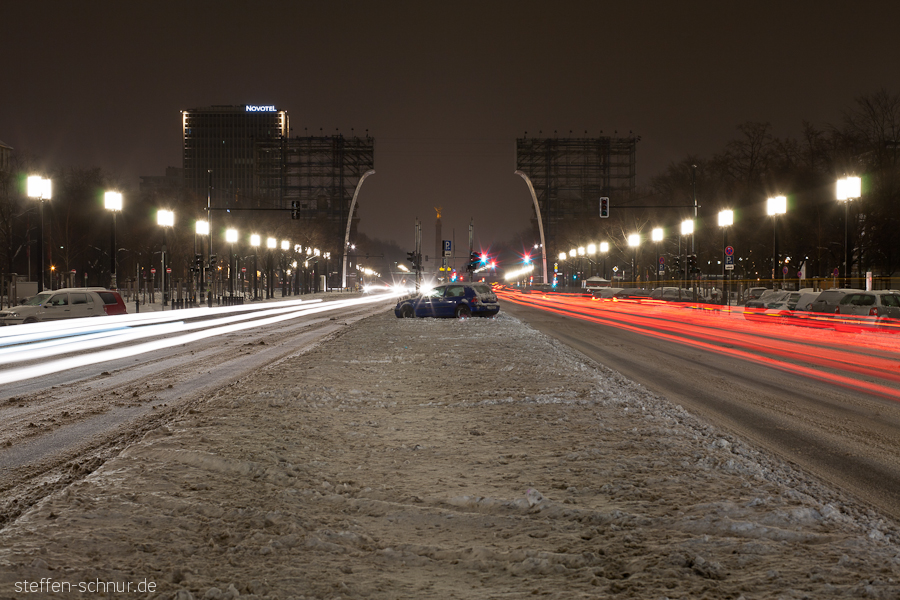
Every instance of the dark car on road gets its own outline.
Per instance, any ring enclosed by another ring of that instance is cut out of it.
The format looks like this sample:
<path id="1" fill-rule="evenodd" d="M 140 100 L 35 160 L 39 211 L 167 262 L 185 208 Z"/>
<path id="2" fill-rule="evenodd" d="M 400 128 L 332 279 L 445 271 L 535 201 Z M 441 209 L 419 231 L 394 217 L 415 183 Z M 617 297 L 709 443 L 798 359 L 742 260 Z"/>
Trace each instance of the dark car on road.
<path id="1" fill-rule="evenodd" d="M 466 318 L 472 316 L 490 317 L 499 313 L 500 307 L 496 296 L 488 284 L 481 283 L 451 283 L 437 286 L 417 296 L 402 298 L 395 307 L 395 315 L 400 318 L 425 317 L 433 317 Z"/>

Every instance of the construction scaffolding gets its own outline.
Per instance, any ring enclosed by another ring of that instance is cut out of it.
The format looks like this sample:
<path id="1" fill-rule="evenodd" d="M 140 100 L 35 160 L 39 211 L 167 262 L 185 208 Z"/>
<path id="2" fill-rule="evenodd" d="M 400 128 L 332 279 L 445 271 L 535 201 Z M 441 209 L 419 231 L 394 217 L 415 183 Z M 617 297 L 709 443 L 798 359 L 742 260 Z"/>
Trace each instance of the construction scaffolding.
<path id="1" fill-rule="evenodd" d="M 540 207 L 548 256 L 555 257 L 560 249 L 568 250 L 568 239 L 573 228 L 582 230 L 591 225 L 599 226 L 599 198 L 608 197 L 613 205 L 628 198 L 635 190 L 635 162 L 637 137 L 570 138 L 520 138 L 516 140 L 516 167 L 530 178 Z M 532 220 L 537 233 L 537 214 Z"/>
<path id="2" fill-rule="evenodd" d="M 305 221 L 322 218 L 333 224 L 341 236 L 345 229 L 351 202 L 357 185 L 364 174 L 374 168 L 374 137 L 346 138 L 342 135 L 288 138 L 275 142 L 259 142 L 256 146 L 256 158 L 257 194 L 270 200 L 273 206 L 292 210 L 293 218 Z M 355 233 L 358 216 L 354 213 L 350 234 Z M 335 251 L 341 250 L 342 240 L 336 240 Z"/>

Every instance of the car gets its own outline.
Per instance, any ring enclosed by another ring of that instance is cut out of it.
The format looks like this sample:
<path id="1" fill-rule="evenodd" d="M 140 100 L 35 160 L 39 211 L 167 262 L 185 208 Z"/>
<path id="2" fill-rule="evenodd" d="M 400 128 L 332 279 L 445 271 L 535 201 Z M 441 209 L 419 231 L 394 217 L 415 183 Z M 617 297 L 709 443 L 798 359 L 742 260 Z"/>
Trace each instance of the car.
<path id="1" fill-rule="evenodd" d="M 76 318 L 126 314 L 126 307 L 119 293 L 103 288 L 64 288 L 53 291 L 44 291 L 28 299 L 19 305 L 0 311 L 0 325 L 5 326 Z"/>
<path id="2" fill-rule="evenodd" d="M 745 291 L 744 296 L 744 300 L 745 302 L 759 299 L 761 295 L 770 289 L 763 287 L 752 287 Z"/>
<path id="3" fill-rule="evenodd" d="M 660 300 L 668 302 L 692 302 L 694 296 L 692 290 L 684 288 L 672 287 L 661 287 L 651 290 L 649 297 L 655 300 Z"/>
<path id="4" fill-rule="evenodd" d="M 395 315 L 399 318 L 426 317 L 435 317 L 466 318 L 471 316 L 492 317 L 499 313 L 500 307 L 497 297 L 489 285 L 482 283 L 468 283 L 459 282 L 439 285 L 416 296 L 401 298 L 395 308 Z"/>
<path id="5" fill-rule="evenodd" d="M 810 305 L 809 311 L 816 313 L 825 313 L 831 315 L 835 314 L 838 307 L 841 301 L 847 294 L 852 293 L 863 292 L 864 290 L 849 288 L 833 288 L 821 292 L 819 295 Z"/>
<path id="6" fill-rule="evenodd" d="M 862 291 L 848 293 L 841 299 L 835 314 L 840 316 L 835 327 L 840 331 L 854 331 L 873 327 L 888 328 L 894 331 L 900 331 L 900 292 L 893 290 L 884 290 L 880 291 Z"/>
<path id="7" fill-rule="evenodd" d="M 609 287 L 592 290 L 592 294 L 593 298 L 598 299 L 610 299 L 618 293 L 622 291 L 625 288 Z"/>

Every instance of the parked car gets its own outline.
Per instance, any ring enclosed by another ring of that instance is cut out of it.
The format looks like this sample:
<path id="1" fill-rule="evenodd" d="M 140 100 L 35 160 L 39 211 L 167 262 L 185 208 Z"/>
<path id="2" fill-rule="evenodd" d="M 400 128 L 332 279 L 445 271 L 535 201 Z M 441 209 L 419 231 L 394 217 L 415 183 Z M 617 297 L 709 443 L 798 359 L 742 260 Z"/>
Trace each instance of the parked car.
<path id="1" fill-rule="evenodd" d="M 835 313 L 842 299 L 849 293 L 863 292 L 863 290 L 848 288 L 835 288 L 823 291 L 819 295 L 810 305 L 810 312 L 831 314 Z"/>
<path id="2" fill-rule="evenodd" d="M 471 316 L 491 317 L 499 313 L 500 307 L 496 296 L 489 285 L 482 283 L 451 283 L 437 286 L 417 296 L 402 298 L 395 307 L 395 315 L 399 318 L 426 317 L 448 317 L 465 318 Z"/>
<path id="3" fill-rule="evenodd" d="M 900 292 L 893 290 L 885 291 L 868 291 L 852 292 L 845 295 L 836 309 L 836 314 L 840 316 L 836 324 L 837 330 L 858 330 L 862 328 L 880 327 L 900 331 Z"/>
<path id="4" fill-rule="evenodd" d="M 673 287 L 661 287 L 651 290 L 650 295 L 649 294 L 650 299 L 659 300 L 670 302 L 689 302 L 693 301 L 693 293 L 692 289 Z"/>
<path id="5" fill-rule="evenodd" d="M 601 288 L 592 290 L 592 296 L 596 299 L 610 299 L 616 294 L 624 290 L 623 288 L 611 287 Z"/>
<path id="6" fill-rule="evenodd" d="M 761 295 L 770 289 L 763 287 L 752 287 L 745 291 L 744 296 L 744 301 L 745 303 L 749 301 L 759 299 Z"/>
<path id="7" fill-rule="evenodd" d="M 0 311 L 0 325 L 8 325 L 41 322 L 77 318 L 122 314 L 126 314 L 126 307 L 119 293 L 102 288 L 65 288 L 59 290 L 42 292 L 19 305 Z"/>
<path id="8" fill-rule="evenodd" d="M 650 298 L 650 293 L 648 290 L 640 288 L 626 288 L 616 292 L 613 296 L 614 299 L 625 299 L 638 300 Z"/>

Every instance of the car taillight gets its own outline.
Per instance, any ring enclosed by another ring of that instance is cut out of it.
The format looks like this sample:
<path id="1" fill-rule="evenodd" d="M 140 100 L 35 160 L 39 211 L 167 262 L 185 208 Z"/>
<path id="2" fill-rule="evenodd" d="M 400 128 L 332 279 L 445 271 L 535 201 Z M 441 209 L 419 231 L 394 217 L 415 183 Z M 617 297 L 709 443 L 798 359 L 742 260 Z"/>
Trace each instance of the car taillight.
<path id="1" fill-rule="evenodd" d="M 839 307 L 836 306 L 834 312 L 834 314 L 840 314 L 840 310 Z"/>
<path id="2" fill-rule="evenodd" d="M 877 307 L 871 307 L 869 311 L 869 316 L 878 316 L 878 311 Z"/>

